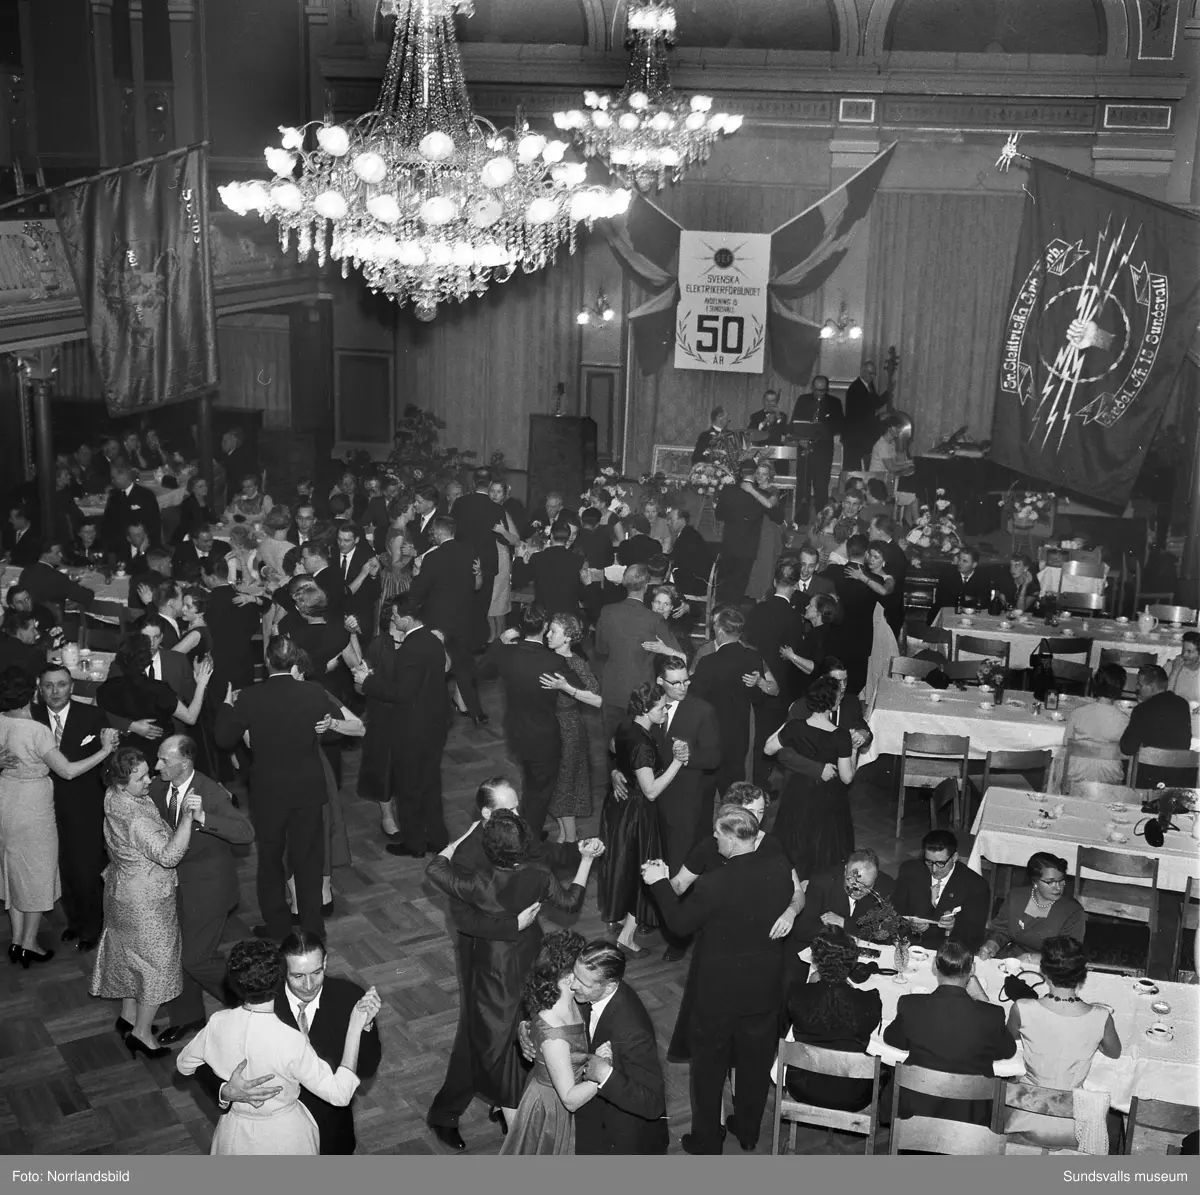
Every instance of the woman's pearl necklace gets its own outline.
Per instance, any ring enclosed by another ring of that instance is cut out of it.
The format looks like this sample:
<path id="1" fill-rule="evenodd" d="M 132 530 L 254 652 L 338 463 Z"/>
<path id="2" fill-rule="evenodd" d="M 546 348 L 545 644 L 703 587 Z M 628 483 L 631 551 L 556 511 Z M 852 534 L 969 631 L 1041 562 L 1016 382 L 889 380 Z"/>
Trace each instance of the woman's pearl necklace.
<path id="1" fill-rule="evenodd" d="M 1076 1003 L 1083 1003 L 1082 999 L 1077 995 L 1073 994 L 1069 996 L 1063 997 L 1058 996 L 1051 993 L 1047 993 L 1046 998 L 1055 1002 Z"/>
<path id="2" fill-rule="evenodd" d="M 1042 899 L 1038 894 L 1035 887 L 1032 893 L 1034 903 L 1038 907 L 1044 909 L 1050 909 L 1056 902 L 1057 898 L 1053 897 L 1048 901 Z"/>

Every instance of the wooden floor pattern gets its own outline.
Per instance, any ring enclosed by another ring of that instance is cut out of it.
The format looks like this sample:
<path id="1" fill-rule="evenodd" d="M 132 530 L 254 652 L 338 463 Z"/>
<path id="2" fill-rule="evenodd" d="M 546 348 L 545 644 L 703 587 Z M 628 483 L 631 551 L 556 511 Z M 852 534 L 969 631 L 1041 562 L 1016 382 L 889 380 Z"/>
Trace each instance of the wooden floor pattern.
<path id="1" fill-rule="evenodd" d="M 112 1028 L 119 1005 L 87 995 L 92 959 L 57 941 L 64 922 L 57 911 L 43 922 L 42 943 L 59 951 L 50 963 L 26 971 L 14 966 L 0 968 L 0 1151 L 12 1154 L 178 1154 L 207 1152 L 217 1113 L 196 1082 L 175 1073 L 173 1057 L 157 1061 L 131 1058 Z M 423 862 L 387 855 L 374 804 L 344 797 L 354 864 L 334 872 L 337 911 L 328 924 L 331 971 L 377 987 L 384 1001 L 379 1023 L 384 1053 L 379 1073 L 356 1096 L 355 1111 L 360 1153 L 441 1153 L 423 1118 L 441 1082 L 457 1020 L 458 990 L 442 899 L 423 884 Z M 486 685 L 483 696 L 492 724 L 481 728 L 457 719 L 447 748 L 444 772 L 448 824 L 453 835 L 473 821 L 475 789 L 483 778 L 502 772 L 520 776 L 508 758 L 501 730 L 502 696 L 497 685 Z M 875 846 L 887 870 L 917 850 L 925 826 L 921 804 L 912 809 L 901 841 L 893 839 L 890 795 L 866 785 L 853 804 L 859 844 Z M 650 956 L 631 964 L 627 975 L 653 1017 L 664 1057 L 688 962 L 663 963 L 661 939 L 655 934 Z M 687 1066 L 666 1064 L 672 1153 L 690 1124 Z M 240 861 L 241 906 L 227 928 L 229 942 L 247 936 L 258 921 L 252 855 Z M 495 1153 L 502 1139 L 477 1100 L 459 1126 L 472 1153 Z M 857 1152 L 862 1146 L 853 1138 L 802 1129 L 797 1151 L 812 1153 Z M 588 938 L 605 935 L 591 895 L 574 924 Z M 358 755 L 346 752 L 344 793 L 353 793 Z M 581 837 L 596 829 L 599 809 L 580 825 Z M 758 1151 L 770 1152 L 769 1117 Z"/>

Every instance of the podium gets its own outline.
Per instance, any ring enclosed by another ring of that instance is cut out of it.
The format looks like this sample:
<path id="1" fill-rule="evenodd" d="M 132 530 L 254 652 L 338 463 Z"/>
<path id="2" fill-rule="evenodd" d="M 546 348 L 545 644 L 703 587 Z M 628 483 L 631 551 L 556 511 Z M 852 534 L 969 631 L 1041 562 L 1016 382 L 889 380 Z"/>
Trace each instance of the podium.
<path id="1" fill-rule="evenodd" d="M 597 445 L 597 425 L 592 418 L 535 414 L 530 416 L 527 461 L 527 499 L 530 510 L 535 510 L 543 503 L 548 493 L 556 491 L 562 494 L 566 508 L 571 509 L 578 507 L 580 495 L 589 489 L 598 472 Z"/>

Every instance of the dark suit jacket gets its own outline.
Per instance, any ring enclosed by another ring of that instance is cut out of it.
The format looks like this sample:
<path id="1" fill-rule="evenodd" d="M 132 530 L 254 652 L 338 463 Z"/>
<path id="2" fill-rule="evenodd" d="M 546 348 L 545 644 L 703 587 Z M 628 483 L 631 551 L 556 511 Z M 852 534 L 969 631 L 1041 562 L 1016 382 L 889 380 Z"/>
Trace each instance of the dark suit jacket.
<path id="1" fill-rule="evenodd" d="M 178 545 L 173 554 L 172 560 L 173 570 L 177 573 L 189 565 L 200 563 L 200 558 L 194 543 L 189 540 Z M 208 555 L 217 559 L 224 559 L 228 554 L 230 549 L 228 543 L 215 539 Z"/>
<path id="2" fill-rule="evenodd" d="M 614 562 L 615 551 L 608 528 L 604 525 L 593 529 L 581 528 L 572 547 L 578 553 L 582 556 L 590 568 L 603 570 Z"/>
<path id="3" fill-rule="evenodd" d="M 180 545 L 201 526 L 217 524 L 220 520 L 218 515 L 211 505 L 204 508 L 190 492 L 179 505 L 179 521 L 171 539 L 172 544 Z"/>
<path id="4" fill-rule="evenodd" d="M 825 593 L 837 597 L 837 591 L 832 581 L 827 577 L 820 574 L 815 574 L 806 584 L 801 583 L 803 587 L 798 587 L 793 596 L 792 604 L 802 618 L 812 597 L 820 593 Z M 801 633 L 805 628 L 801 627 Z"/>
<path id="5" fill-rule="evenodd" d="M 913 993 L 899 997 L 895 1019 L 884 1029 L 883 1039 L 896 1049 L 907 1050 L 909 1064 L 953 1074 L 992 1076 L 994 1062 L 1012 1057 L 1016 1051 L 1016 1040 L 1007 1032 L 1005 1011 L 999 1006 L 975 1000 L 961 987 L 944 983 L 928 994 Z M 922 1093 L 903 1092 L 899 1108 L 902 1116 L 920 1115 L 987 1123 L 988 1105 L 928 1096 Z"/>
<path id="6" fill-rule="evenodd" d="M 417 513 L 407 526 L 408 535 L 417 555 L 421 555 L 429 550 L 434 544 L 429 532 L 429 527 L 434 519 L 446 513 L 441 505 L 438 505 L 428 518 Z"/>
<path id="7" fill-rule="evenodd" d="M 254 681 L 256 661 L 262 658 L 251 638 L 259 626 L 262 611 L 258 604 L 235 605 L 236 590 L 231 585 L 221 585 L 209 591 L 209 606 L 205 620 L 209 630 L 214 670 L 207 693 L 213 705 L 223 702 L 229 684 L 237 690 L 249 687 Z"/>
<path id="8" fill-rule="evenodd" d="M 650 536 L 642 534 L 635 534 L 620 543 L 616 548 L 616 560 L 627 567 L 634 564 L 643 563 L 648 563 L 653 557 L 662 553 L 662 544 Z"/>
<path id="9" fill-rule="evenodd" d="M 1121 753 L 1132 755 L 1142 746 L 1164 749 L 1188 750 L 1192 738 L 1190 711 L 1187 700 L 1172 691 L 1163 691 L 1139 703 L 1131 712 L 1129 722 L 1119 742 Z M 1161 782 L 1168 785 L 1194 785 L 1197 779 L 1194 771 L 1140 765 L 1138 769 L 1138 783 L 1140 787 L 1152 787 Z"/>
<path id="10" fill-rule="evenodd" d="M 821 444 L 821 449 L 828 453 L 832 453 L 832 437 L 843 432 L 844 418 L 841 404 L 833 395 L 828 393 L 820 399 L 813 393 L 809 392 L 798 397 L 794 405 L 791 418 L 792 422 L 813 422 L 821 424 L 825 431 L 825 437 Z"/>
<path id="11" fill-rule="evenodd" d="M 906 578 L 909 566 L 909 561 L 900 543 L 893 539 L 888 541 L 872 540 L 872 547 L 876 548 L 882 553 L 887 571 L 897 580 L 897 590 L 901 592 Z"/>
<path id="12" fill-rule="evenodd" d="M 665 1083 L 653 1023 L 639 997 L 627 983 L 621 980 L 598 1020 L 588 1048 L 593 1052 L 606 1042 L 611 1046 L 613 1071 L 596 1096 L 575 1114 L 576 1154 L 640 1155 L 666 1153 L 669 1141 L 665 1102 Z"/>
<path id="13" fill-rule="evenodd" d="M 522 761 L 551 761 L 560 758 L 561 739 L 557 717 L 557 690 L 542 688 L 538 678 L 544 673 L 555 673 L 571 679 L 573 675 L 566 669 L 562 658 L 540 643 L 524 640 L 512 645 L 496 640 L 489 646 L 480 663 L 478 674 L 482 680 L 500 676 L 504 682 L 506 696 L 504 725 L 509 744 Z"/>
<path id="14" fill-rule="evenodd" d="M 738 772 L 737 778 L 744 778 L 744 764 L 750 743 L 750 715 L 753 708 L 764 696 L 760 688 L 748 688 L 741 680 L 744 673 L 763 671 L 763 660 L 760 652 L 742 642 L 727 643 L 697 662 L 689 695 L 707 701 L 715 713 L 720 735 L 722 781 L 728 783 L 732 772 Z"/>
<path id="15" fill-rule="evenodd" d="M 944 607 L 955 608 L 960 598 L 980 608 L 985 608 L 988 604 L 994 583 L 983 569 L 977 568 L 965 582 L 956 568 L 943 576 L 936 589 L 935 602 L 939 608 Z"/>
<path id="16" fill-rule="evenodd" d="M 782 445 L 788 418 L 785 413 L 777 409 L 772 418 L 768 413 L 765 408 L 754 412 L 749 416 L 748 428 L 754 431 L 768 431 L 767 439 L 763 442 L 767 445 Z"/>
<path id="17" fill-rule="evenodd" d="M 776 1010 L 782 1005 L 783 939 L 771 941 L 770 930 L 793 896 L 790 864 L 783 853 L 766 856 L 753 852 L 728 859 L 724 866 L 700 876 L 684 900 L 675 895 L 668 880 L 657 881 L 651 888 L 667 924 L 680 938 L 700 931 L 693 963 L 696 1015 L 736 1017 Z"/>
<path id="18" fill-rule="evenodd" d="M 386 674 L 373 672 L 362 685 L 363 696 L 387 703 L 387 732 L 394 745 L 420 746 L 427 743 L 440 750 L 448 727 L 449 710 L 445 673 L 445 651 L 442 642 L 429 627 L 411 630 L 397 649 Z"/>
<path id="19" fill-rule="evenodd" d="M 349 578 L 342 577 L 345 590 L 343 614 L 352 615 L 357 619 L 361 634 L 366 638 L 372 637 L 377 629 L 376 624 L 375 608 L 380 594 L 380 582 L 378 577 L 366 577 L 356 592 L 351 592 L 350 583 L 356 579 L 362 569 L 375 554 L 367 540 L 361 538 L 350 558 Z M 330 564 L 342 576 L 342 558 L 339 550 Z"/>
<path id="20" fill-rule="evenodd" d="M 498 571 L 498 555 L 494 527 L 500 520 L 500 511 L 486 493 L 475 492 L 464 495 L 456 501 L 451 513 L 456 523 L 456 539 L 472 547 L 480 561 L 482 573 L 485 577 L 495 577 Z"/>
<path id="21" fill-rule="evenodd" d="M 315 1052 L 335 1070 L 341 1063 L 347 1025 L 354 1007 L 366 990 L 349 979 L 328 975 L 322 985 L 319 1008 L 309 1023 L 309 1041 Z M 352 1154 L 356 1146 L 352 1105 L 337 1108 L 302 1087 L 299 1099 L 313 1116 L 318 1128 L 321 1154 Z M 380 1036 L 377 1025 L 361 1034 L 356 1072 L 361 1080 L 369 1079 L 377 1072 L 381 1059 Z M 275 1014 L 288 1026 L 298 1028 L 286 995 L 281 988 L 275 998 Z"/>
<path id="22" fill-rule="evenodd" d="M 238 903 L 238 885 L 236 867 L 230 844 L 244 845 L 253 841 L 254 833 L 249 818 L 233 805 L 231 796 L 221 784 L 195 771 L 189 791 L 201 795 L 206 824 L 194 826 L 188 849 L 177 868 L 179 902 L 200 911 L 207 910 L 211 913 L 231 910 Z M 171 825 L 168 807 L 169 785 L 157 776 L 151 783 L 150 796 L 162 817 Z"/>
<path id="23" fill-rule="evenodd" d="M 583 586 L 579 575 L 586 562 L 572 547 L 554 545 L 532 555 L 528 563 L 515 558 L 513 566 L 513 584 L 519 587 L 533 581 L 535 602 L 545 610 L 548 616 L 560 613 L 578 614 Z"/>
<path id="24" fill-rule="evenodd" d="M 110 560 L 113 566 L 122 566 L 131 578 L 139 578 L 150 571 L 146 556 L 148 552 L 157 546 L 157 541 L 152 539 L 135 554 L 134 548 L 127 538 L 123 538 L 112 547 L 109 553 Z M 136 585 L 131 585 L 131 598 L 136 600 Z"/>
<path id="25" fill-rule="evenodd" d="M 0 542 L 8 555 L 13 566 L 27 566 L 35 563 L 39 560 L 41 543 L 39 529 L 36 525 L 31 525 L 18 540 L 11 526 L 5 524 Z"/>
<path id="26" fill-rule="evenodd" d="M 50 601 L 62 606 L 67 601 L 73 601 L 84 607 L 90 606 L 96 595 L 94 591 L 79 584 L 42 561 L 38 560 L 24 567 L 18 579 L 18 586 L 29 590 L 35 601 Z"/>
<path id="27" fill-rule="evenodd" d="M 787 646 L 796 651 L 800 641 L 797 612 L 787 599 L 773 594 L 753 608 L 748 615 L 742 641 L 760 651 L 764 663 L 779 684 L 780 691 L 778 702 L 786 708 L 794 698 L 799 686 L 799 674 L 795 667 L 780 655 L 780 647 Z"/>
<path id="28" fill-rule="evenodd" d="M 341 625 L 346 609 L 347 592 L 339 568 L 331 562 L 329 565 L 310 577 L 325 593 L 327 604 L 325 616 L 326 622 L 336 625 Z"/>
<path id="29" fill-rule="evenodd" d="M 686 742 L 690 749 L 689 763 L 680 769 L 675 778 L 660 794 L 656 801 L 660 822 L 673 830 L 665 846 L 666 860 L 673 876 L 678 871 L 695 840 L 695 834 L 707 810 L 710 814 L 716 786 L 716 770 L 721 764 L 721 731 L 714 708 L 707 702 L 690 694 L 679 703 L 669 727 L 656 728 L 655 737 L 662 766 L 668 767 L 672 758 L 671 741 L 678 740 Z"/>
<path id="30" fill-rule="evenodd" d="M 936 909 L 931 902 L 931 874 L 921 858 L 903 862 L 899 869 L 892 901 L 897 913 L 936 920 L 957 907 L 962 907 L 950 937 L 976 952 L 983 943 L 989 916 L 989 887 L 985 880 L 959 859 L 943 888 Z M 913 940 L 935 951 L 946 936 L 936 925 L 928 928 Z"/>
<path id="31" fill-rule="evenodd" d="M 682 529 L 673 544 L 671 556 L 675 571 L 675 581 L 681 592 L 696 595 L 705 594 L 709 575 L 717 549 L 702 537 L 695 527 L 689 524 Z"/>
<path id="32" fill-rule="evenodd" d="M 877 412 L 887 403 L 887 398 L 876 391 L 873 384 L 869 386 L 862 378 L 856 378 L 847 389 L 845 399 L 844 437 L 854 450 L 860 451 L 870 448 L 878 437 L 879 423 Z"/>
<path id="33" fill-rule="evenodd" d="M 643 642 L 659 638 L 674 648 L 679 646 L 664 620 L 638 600 L 626 598 L 626 600 L 604 606 L 597 624 L 595 648 L 596 662 L 601 665 L 601 693 L 603 703 L 618 706 L 623 712 L 628 704 L 630 694 L 637 685 L 653 678 L 654 656 L 641 647 Z"/>
<path id="34" fill-rule="evenodd" d="M 152 492 L 139 484 L 134 483 L 128 492 L 114 489 L 110 491 L 101 523 L 101 533 L 115 552 L 126 539 L 126 528 L 137 521 L 144 526 L 151 542 L 157 544 L 161 537 L 161 517 L 156 498 Z"/>
<path id="35" fill-rule="evenodd" d="M 707 451 L 714 436 L 721 434 L 718 428 L 710 427 L 700 434 L 697 440 L 692 456 L 692 463 L 694 464 L 704 459 L 704 455 Z"/>
<path id="36" fill-rule="evenodd" d="M 762 520 L 766 509 L 751 495 L 736 485 L 730 485 L 720 492 L 715 513 L 716 520 L 723 523 L 721 549 L 723 556 L 752 560 L 758 553 Z"/>
<path id="37" fill-rule="evenodd" d="M 414 577 L 408 596 L 409 607 L 428 626 L 442 631 L 448 638 L 469 638 L 472 630 L 474 597 L 476 590 L 474 563 L 479 557 L 479 552 L 472 544 L 452 538 L 429 550 L 422 559 L 419 574 Z"/>
<path id="38" fill-rule="evenodd" d="M 34 677 L 46 662 L 47 650 L 37 644 L 27 644 L 0 630 L 0 672 L 10 667 L 20 667 Z"/>
<path id="39" fill-rule="evenodd" d="M 843 863 L 817 873 L 809 879 L 805 894 L 805 905 L 795 922 L 791 939 L 802 947 L 810 944 L 822 927 L 821 916 L 825 911 L 840 915 L 846 923 L 847 932 L 855 934 L 859 924 L 859 917 L 879 903 L 869 896 L 857 901 L 854 918 L 851 922 L 849 898 L 845 890 L 844 879 L 845 869 Z M 895 884 L 890 876 L 880 870 L 873 890 L 882 897 L 890 899 Z"/>
<path id="40" fill-rule="evenodd" d="M 275 811 L 324 805 L 328 797 L 315 724 L 327 714 L 340 715 L 340 711 L 322 684 L 314 681 L 297 681 L 287 674 L 277 674 L 240 692 L 235 706 L 222 703 L 216 712 L 215 737 L 219 748 L 231 750 L 249 730 L 252 759 L 249 782 L 254 820 Z"/>
<path id="41" fill-rule="evenodd" d="M 72 817 L 79 815 L 92 819 L 102 834 L 104 786 L 101 776 L 102 766 L 97 766 L 72 780 L 64 779 L 51 771 L 50 776 L 53 783 L 56 812 L 60 817 L 69 812 Z M 110 726 L 110 718 L 98 707 L 73 699 L 67 708 L 60 749 L 68 761 L 75 762 L 88 758 L 101 748 L 101 731 Z M 48 726 L 52 725 L 47 707 L 39 700 L 31 705 L 32 718 Z M 114 719 L 126 727 L 129 722 Z M 98 847 L 103 852 L 103 842 Z"/>

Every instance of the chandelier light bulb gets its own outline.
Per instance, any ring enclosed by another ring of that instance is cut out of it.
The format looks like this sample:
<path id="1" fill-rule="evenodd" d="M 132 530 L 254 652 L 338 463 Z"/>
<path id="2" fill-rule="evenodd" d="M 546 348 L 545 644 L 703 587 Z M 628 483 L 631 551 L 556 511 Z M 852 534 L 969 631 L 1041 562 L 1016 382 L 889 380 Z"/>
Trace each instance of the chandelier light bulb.
<path id="1" fill-rule="evenodd" d="M 454 143 L 452 138 L 444 132 L 434 131 L 424 136 L 419 143 L 418 150 L 423 157 L 432 162 L 439 162 L 447 160 L 454 153 Z"/>
<path id="2" fill-rule="evenodd" d="M 468 222 L 477 229 L 485 229 L 494 225 L 503 215 L 503 206 L 499 200 L 492 198 L 480 198 L 471 205 L 468 212 Z"/>
<path id="3" fill-rule="evenodd" d="M 450 199 L 444 196 L 435 196 L 423 202 L 419 209 L 420 220 L 427 225 L 435 227 L 440 227 L 452 221 L 457 214 L 457 205 Z"/>
<path id="4" fill-rule="evenodd" d="M 584 326 L 590 324 L 590 313 L 586 311 L 582 311 L 577 314 L 576 318 L 577 324 Z"/>
<path id="5" fill-rule="evenodd" d="M 542 152 L 542 157 L 545 162 L 549 164 L 555 164 L 561 162 L 569 145 L 562 141 L 555 140 L 548 142 Z"/>
<path id="6" fill-rule="evenodd" d="M 334 220 L 340 219 L 346 214 L 348 207 L 345 197 L 339 192 L 332 190 L 328 190 L 318 195 L 313 202 L 314 210 L 321 216 L 327 219 Z"/>
<path id="7" fill-rule="evenodd" d="M 387 165 L 384 159 L 379 153 L 372 151 L 366 151 L 355 156 L 352 160 L 352 167 L 357 175 L 366 183 L 374 185 L 383 181 L 387 174 Z"/>
<path id="8" fill-rule="evenodd" d="M 590 108 L 598 108 L 600 104 L 599 94 L 595 91 L 589 90 L 584 92 L 583 98 L 586 106 Z"/>
<path id="9" fill-rule="evenodd" d="M 728 135 L 736 132 L 742 127 L 744 117 L 740 114 L 734 114 L 725 116 L 724 125 L 724 132 Z"/>
<path id="10" fill-rule="evenodd" d="M 511 159 L 504 157 L 497 157 L 488 161 L 484 166 L 481 172 L 481 180 L 486 188 L 493 189 L 498 189 L 507 185 L 513 178 L 516 172 L 515 166 Z"/>
<path id="11" fill-rule="evenodd" d="M 667 131 L 673 127 L 674 121 L 668 113 L 664 112 L 658 112 L 651 118 L 650 127 L 657 132 L 663 132 Z"/>
<path id="12" fill-rule="evenodd" d="M 650 101 L 649 97 L 646 93 L 639 91 L 635 91 L 628 96 L 626 101 L 630 107 L 636 111 L 641 111 L 646 109 L 649 105 Z"/>
<path id="13" fill-rule="evenodd" d="M 527 165 L 532 163 L 540 157 L 547 143 L 546 138 L 538 134 L 527 134 L 519 140 L 517 147 L 517 157 L 521 163 Z"/>
<path id="14" fill-rule="evenodd" d="M 691 97 L 689 105 L 692 112 L 699 113 L 703 113 L 707 112 L 711 109 L 713 101 L 711 96 L 697 94 Z"/>
<path id="15" fill-rule="evenodd" d="M 641 121 L 638 115 L 632 112 L 622 114 L 618 118 L 618 127 L 625 131 L 632 131 L 637 129 L 640 125 Z"/>
<path id="16" fill-rule="evenodd" d="M 279 126 L 278 130 L 281 136 L 282 147 L 286 150 L 298 150 L 303 148 L 304 134 L 302 130 L 295 127 Z"/>
<path id="17" fill-rule="evenodd" d="M 446 241 L 436 241 L 429 248 L 428 259 L 434 266 L 445 266 L 450 264 L 453 258 L 451 246 Z"/>
<path id="18" fill-rule="evenodd" d="M 607 129 L 611 127 L 613 122 L 611 117 L 606 111 L 597 110 L 592 113 L 592 122 L 597 129 Z"/>
<path id="19" fill-rule="evenodd" d="M 659 151 L 659 161 L 664 166 L 673 167 L 679 164 L 681 160 L 681 156 L 676 149 L 670 147 L 666 147 Z"/>
<path id="20" fill-rule="evenodd" d="M 723 113 L 718 113 L 709 118 L 707 127 L 711 130 L 718 133 L 722 131 L 726 120 L 728 119 L 727 114 Z"/>
<path id="21" fill-rule="evenodd" d="M 558 208 L 554 200 L 543 196 L 534 199 L 529 205 L 526 211 L 526 219 L 532 224 L 539 225 L 548 224 L 558 215 Z"/>
<path id="22" fill-rule="evenodd" d="M 849 329 L 848 334 L 849 338 L 853 340 L 858 340 L 862 338 L 863 333 L 861 327 L 855 325 Z"/>
<path id="23" fill-rule="evenodd" d="M 466 242 L 455 242 L 452 248 L 452 260 L 454 265 L 463 268 L 470 268 L 475 262 L 476 254 L 472 246 Z"/>
<path id="24" fill-rule="evenodd" d="M 270 197 L 275 206 L 285 211 L 294 213 L 300 211 L 303 205 L 303 195 L 299 187 L 289 181 L 272 187 Z"/>
<path id="25" fill-rule="evenodd" d="M 266 165 L 276 177 L 289 177 L 293 173 L 297 160 L 294 154 L 277 147 L 267 147 L 264 154 Z"/>
<path id="26" fill-rule="evenodd" d="M 611 322 L 615 317 L 615 311 L 610 307 L 605 307 L 602 313 L 602 317 L 605 322 Z"/>
<path id="27" fill-rule="evenodd" d="M 401 218 L 401 208 L 395 196 L 388 194 L 374 196 L 367 200 L 367 210 L 371 215 L 382 223 L 389 225 L 395 224 Z"/>
<path id="28" fill-rule="evenodd" d="M 349 151 L 350 142 L 349 135 L 346 129 L 340 126 L 334 125 L 332 126 L 324 126 L 317 130 L 317 140 L 322 150 L 331 156 L 341 158 Z"/>

